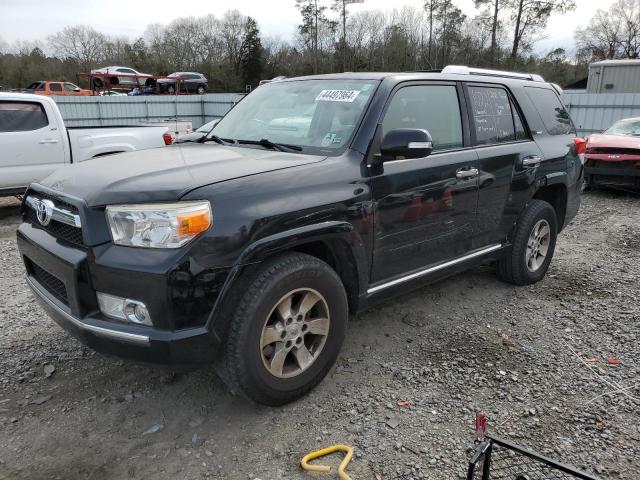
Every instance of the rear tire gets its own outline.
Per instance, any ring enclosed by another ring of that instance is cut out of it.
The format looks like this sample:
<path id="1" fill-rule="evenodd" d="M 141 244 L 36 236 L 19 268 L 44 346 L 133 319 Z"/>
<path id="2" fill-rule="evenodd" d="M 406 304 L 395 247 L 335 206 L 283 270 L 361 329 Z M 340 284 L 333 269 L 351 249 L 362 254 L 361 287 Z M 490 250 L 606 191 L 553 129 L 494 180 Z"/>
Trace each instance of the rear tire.
<path id="1" fill-rule="evenodd" d="M 516 226 L 512 239 L 512 246 L 504 258 L 497 262 L 497 275 L 503 281 L 517 285 L 528 285 L 540 281 L 546 273 L 554 253 L 557 235 L 557 219 L 555 210 L 549 203 L 541 200 L 536 199 L 531 202 Z"/>
<path id="2" fill-rule="evenodd" d="M 169 85 L 168 87 L 167 85 L 167 93 L 172 94 L 176 93 L 175 92 L 175 87 L 173 85 Z"/>
<path id="3" fill-rule="evenodd" d="M 348 307 L 346 293 L 339 276 L 329 265 L 314 257 L 299 253 L 291 253 L 277 257 L 266 264 L 249 280 L 248 285 L 237 304 L 233 306 L 233 314 L 226 340 L 222 378 L 234 393 L 240 393 L 258 403 L 274 406 L 288 403 L 302 396 L 312 389 L 323 379 L 335 362 L 342 345 L 348 320 Z"/>

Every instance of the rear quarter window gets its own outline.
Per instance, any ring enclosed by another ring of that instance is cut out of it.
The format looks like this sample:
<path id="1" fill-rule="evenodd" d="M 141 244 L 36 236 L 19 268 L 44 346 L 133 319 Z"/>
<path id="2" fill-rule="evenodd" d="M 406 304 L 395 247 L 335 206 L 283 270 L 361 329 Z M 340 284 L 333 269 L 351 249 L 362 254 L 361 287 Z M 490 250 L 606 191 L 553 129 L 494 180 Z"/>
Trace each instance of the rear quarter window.
<path id="1" fill-rule="evenodd" d="M 39 103 L 27 102 L 0 102 L 0 132 L 15 132 L 36 130 L 44 127 L 48 125 L 48 121 L 47 116 L 43 108 Z"/>
<path id="2" fill-rule="evenodd" d="M 575 130 L 571 121 L 568 113 L 562 104 L 555 91 L 549 89 L 533 87 L 525 87 L 525 91 L 538 112 L 547 131 L 551 135 L 563 135 L 575 133 Z"/>

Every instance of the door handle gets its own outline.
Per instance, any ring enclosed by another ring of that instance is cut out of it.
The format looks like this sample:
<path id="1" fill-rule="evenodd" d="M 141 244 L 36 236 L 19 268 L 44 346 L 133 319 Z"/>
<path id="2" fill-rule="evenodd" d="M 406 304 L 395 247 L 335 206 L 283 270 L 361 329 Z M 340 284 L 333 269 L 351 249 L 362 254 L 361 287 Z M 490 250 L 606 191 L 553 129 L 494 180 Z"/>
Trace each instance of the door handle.
<path id="1" fill-rule="evenodd" d="M 542 162 L 542 158 L 540 156 L 536 155 L 532 155 L 526 157 L 522 159 L 522 163 L 523 167 L 533 167 L 537 166 Z"/>
<path id="2" fill-rule="evenodd" d="M 58 143 L 58 140 L 56 139 L 43 139 L 38 142 L 40 144 L 54 144 Z"/>
<path id="3" fill-rule="evenodd" d="M 456 172 L 456 178 L 459 179 L 468 179 L 476 177 L 479 175 L 479 170 L 475 168 L 472 168 L 464 170 L 460 170 Z"/>

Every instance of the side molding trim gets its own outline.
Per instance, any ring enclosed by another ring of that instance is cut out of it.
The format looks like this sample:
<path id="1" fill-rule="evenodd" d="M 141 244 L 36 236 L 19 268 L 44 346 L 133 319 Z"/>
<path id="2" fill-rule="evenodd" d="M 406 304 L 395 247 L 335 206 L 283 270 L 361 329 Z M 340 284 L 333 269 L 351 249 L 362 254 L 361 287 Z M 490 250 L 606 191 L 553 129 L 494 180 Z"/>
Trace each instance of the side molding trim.
<path id="1" fill-rule="evenodd" d="M 498 250 L 502 248 L 503 244 L 495 244 L 484 248 L 446 262 L 420 270 L 405 276 L 394 279 L 372 287 L 366 291 L 370 295 L 390 287 L 404 283 L 409 281 L 438 271 L 455 265 L 484 255 Z"/>

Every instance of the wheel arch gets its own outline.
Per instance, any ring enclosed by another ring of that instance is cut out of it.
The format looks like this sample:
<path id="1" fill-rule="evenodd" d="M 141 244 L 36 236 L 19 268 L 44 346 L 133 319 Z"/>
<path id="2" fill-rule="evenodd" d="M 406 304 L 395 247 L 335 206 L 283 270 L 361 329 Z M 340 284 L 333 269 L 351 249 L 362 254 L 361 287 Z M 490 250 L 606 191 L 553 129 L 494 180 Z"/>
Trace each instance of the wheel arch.
<path id="1" fill-rule="evenodd" d="M 548 175 L 545 177 L 545 181 L 535 192 L 532 198 L 545 201 L 552 205 L 556 213 L 557 223 L 559 232 L 564 228 L 567 210 L 568 195 L 567 180 L 566 173 L 560 171 L 560 174 Z"/>
<path id="2" fill-rule="evenodd" d="M 220 340 L 224 338 L 228 327 L 229 315 L 225 313 L 225 304 L 236 302 L 245 290 L 253 275 L 265 261 L 288 252 L 304 253 L 324 261 L 336 271 L 346 290 L 350 312 L 355 313 L 359 307 L 359 300 L 362 296 L 362 290 L 366 288 L 368 270 L 363 242 L 351 223 L 344 221 L 329 221 L 318 224 L 309 225 L 271 235 L 256 241 L 246 247 L 233 267 L 223 288 L 216 301 L 209 318 L 209 327 Z"/>

